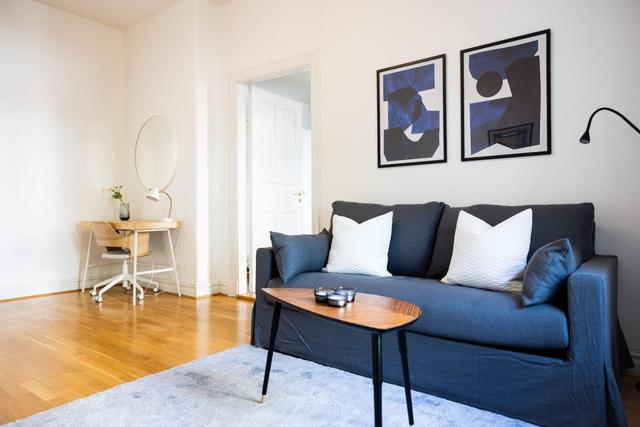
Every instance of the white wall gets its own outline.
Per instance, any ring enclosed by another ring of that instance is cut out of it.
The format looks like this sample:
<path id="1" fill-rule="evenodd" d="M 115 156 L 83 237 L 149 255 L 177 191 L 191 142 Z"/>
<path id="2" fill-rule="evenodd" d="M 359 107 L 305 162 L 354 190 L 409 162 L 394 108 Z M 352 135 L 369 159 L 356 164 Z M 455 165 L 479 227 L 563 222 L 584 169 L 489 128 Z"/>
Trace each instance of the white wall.
<path id="1" fill-rule="evenodd" d="M 85 252 L 87 233 L 77 225 L 80 220 L 117 218 L 117 206 L 105 188 L 124 183 L 125 201 L 130 202 L 133 217 L 157 218 L 166 216 L 168 202 L 163 197 L 159 203 L 147 200 L 135 173 L 134 153 L 137 134 L 143 122 L 151 115 L 162 114 L 171 120 L 179 142 L 178 163 L 175 178 L 168 190 L 174 198 L 173 216 L 184 222 L 177 248 L 179 269 L 185 294 L 197 296 L 225 290 L 219 282 L 210 280 L 209 225 L 218 216 L 209 214 L 211 172 L 209 168 L 213 133 L 209 128 L 215 109 L 214 91 L 216 67 L 214 6 L 209 0 L 186 0 L 128 29 L 124 32 L 29 0 L 2 0 L 0 4 L 0 54 L 3 59 L 0 71 L 0 139 L 8 151 L 0 159 L 0 177 L 6 185 L 0 217 L 0 230 L 8 243 L 2 246 L 0 253 L 7 279 L 0 283 L 0 299 L 73 289 L 77 287 L 81 260 Z M 165 237 L 154 236 L 153 251 L 156 262 L 169 263 Z M 94 269 L 94 277 L 103 276 L 114 269 Z M 174 289 L 172 276 L 166 276 L 165 288 Z M 94 251 L 94 261 L 99 260 L 99 251 Z"/>
<path id="2" fill-rule="evenodd" d="M 73 289 L 77 287 L 80 258 L 85 249 L 87 234 L 77 226 L 80 220 L 114 217 L 118 204 L 111 200 L 106 188 L 121 183 L 123 150 L 122 146 L 124 105 L 123 88 L 123 36 L 121 31 L 74 16 L 35 2 L 20 0 L 1 0 L 0 6 L 0 142 L 3 152 L 0 158 L 0 181 L 3 189 L 0 207 L 0 233 L 3 237 L 0 247 L 0 262 L 3 277 L 0 283 L 0 299 Z"/>
<path id="3" fill-rule="evenodd" d="M 174 180 L 166 190 L 173 196 L 173 217 L 183 222 L 177 249 L 178 264 L 183 292 L 188 295 L 197 296 L 215 292 L 209 279 L 209 159 L 210 136 L 208 127 L 213 112 L 209 108 L 214 69 L 213 20 L 214 6 L 206 0 L 185 0 L 130 28 L 125 31 L 126 97 L 126 130 L 125 141 L 127 190 L 132 203 L 132 216 L 148 218 L 166 217 L 167 200 L 163 197 L 159 203 L 150 201 L 144 197 L 144 189 L 137 179 L 134 161 L 135 144 L 138 131 L 148 117 L 158 114 L 166 117 L 171 121 L 178 140 L 178 161 Z M 153 252 L 157 262 L 167 263 L 166 242 L 155 238 Z M 167 276 L 165 286 L 172 290 L 173 279 Z"/>
<path id="4" fill-rule="evenodd" d="M 637 77 L 640 73 L 640 59 L 633 53 L 633 43 L 640 38 L 640 3 L 635 0 L 530 1 L 486 0 L 482 5 L 467 1 L 408 0 L 391 2 L 364 0 L 270 0 L 234 0 L 220 7 L 217 24 L 224 35 L 220 47 L 222 65 L 219 94 L 222 107 L 229 107 L 228 75 L 242 70 L 318 49 L 320 69 L 320 179 L 322 219 L 328 224 L 331 202 L 338 199 L 388 203 L 442 200 L 452 204 L 495 203 L 504 204 L 594 202 L 597 210 L 597 252 L 619 254 L 621 263 L 619 310 L 623 327 L 632 348 L 640 352 L 640 286 L 636 286 L 636 266 L 640 264 L 640 234 L 636 212 L 640 209 L 637 166 L 640 155 L 640 137 L 617 118 L 598 116 L 591 131 L 593 143 L 587 147 L 578 143 L 590 112 L 598 106 L 611 104 L 640 122 Z M 460 163 L 459 50 L 547 28 L 551 28 L 552 135 L 553 155 L 545 156 Z M 376 104 L 375 73 L 377 69 L 446 52 L 447 58 L 448 163 L 444 164 L 377 169 L 376 164 Z M 215 166 L 218 180 L 229 180 L 231 114 L 223 108 L 218 117 L 222 127 L 220 155 Z M 219 219 L 217 248 L 228 247 L 232 234 L 230 218 L 224 216 Z M 231 277 L 231 260 L 225 270 L 215 274 Z"/>

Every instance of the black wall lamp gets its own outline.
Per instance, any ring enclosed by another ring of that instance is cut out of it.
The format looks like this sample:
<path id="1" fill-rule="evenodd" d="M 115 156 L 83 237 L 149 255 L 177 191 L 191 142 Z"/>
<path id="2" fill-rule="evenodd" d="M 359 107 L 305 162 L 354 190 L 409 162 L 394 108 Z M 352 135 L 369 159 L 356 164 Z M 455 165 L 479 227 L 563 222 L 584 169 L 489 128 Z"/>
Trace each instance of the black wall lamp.
<path id="1" fill-rule="evenodd" d="M 621 118 L 630 126 L 637 132 L 640 133 L 640 129 L 635 125 L 626 117 L 621 113 L 611 108 L 607 107 L 602 107 L 597 109 L 592 113 L 590 117 L 585 131 L 580 140 L 581 143 L 586 144 L 590 143 L 590 132 L 589 134 L 591 124 L 594 117 L 598 112 L 605 110 L 613 113 L 617 115 Z"/>

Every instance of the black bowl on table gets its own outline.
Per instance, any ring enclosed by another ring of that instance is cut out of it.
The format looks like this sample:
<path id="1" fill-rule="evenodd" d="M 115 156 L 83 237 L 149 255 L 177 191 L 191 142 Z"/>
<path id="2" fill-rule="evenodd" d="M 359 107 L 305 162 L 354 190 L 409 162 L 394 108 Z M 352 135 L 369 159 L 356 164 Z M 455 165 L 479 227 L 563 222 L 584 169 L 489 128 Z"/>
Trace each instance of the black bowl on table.
<path id="1" fill-rule="evenodd" d="M 317 287 L 314 289 L 314 293 L 316 302 L 322 303 L 326 303 L 328 294 L 333 292 L 334 290 L 333 288 L 321 287 Z"/>
<path id="2" fill-rule="evenodd" d="M 335 291 L 345 292 L 347 295 L 347 302 L 352 303 L 355 299 L 356 293 L 356 289 L 351 287 L 339 287 L 335 289 L 337 290 Z"/>
<path id="3" fill-rule="evenodd" d="M 349 298 L 347 292 L 343 291 L 337 291 L 332 292 L 327 295 L 327 305 L 335 307 L 344 307 L 347 303 Z"/>

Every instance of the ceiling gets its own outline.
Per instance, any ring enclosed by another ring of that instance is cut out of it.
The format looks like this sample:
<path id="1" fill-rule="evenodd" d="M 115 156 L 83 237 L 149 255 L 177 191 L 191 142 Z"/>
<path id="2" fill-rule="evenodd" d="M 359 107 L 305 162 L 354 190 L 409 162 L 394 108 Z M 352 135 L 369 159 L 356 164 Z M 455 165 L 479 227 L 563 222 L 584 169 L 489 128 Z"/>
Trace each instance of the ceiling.
<path id="1" fill-rule="evenodd" d="M 181 1 L 182 0 L 35 0 L 41 3 L 46 4 L 55 8 L 120 29 L 125 29 L 140 22 L 153 15 Z M 210 0 L 214 3 L 221 4 L 229 0 Z"/>
<path id="2" fill-rule="evenodd" d="M 272 79 L 254 82 L 253 85 L 275 94 L 291 99 L 308 104 L 310 104 L 310 72 L 308 70 Z"/>

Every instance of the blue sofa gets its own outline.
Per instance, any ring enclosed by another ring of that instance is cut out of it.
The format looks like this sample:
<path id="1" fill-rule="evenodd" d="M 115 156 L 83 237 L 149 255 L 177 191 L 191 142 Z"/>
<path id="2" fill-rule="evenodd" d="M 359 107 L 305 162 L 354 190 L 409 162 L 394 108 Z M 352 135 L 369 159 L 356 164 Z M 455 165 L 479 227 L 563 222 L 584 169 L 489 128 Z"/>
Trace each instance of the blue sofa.
<path id="1" fill-rule="evenodd" d="M 617 257 L 594 255 L 594 209 L 592 204 L 516 206 L 476 205 L 462 209 L 494 225 L 527 208 L 533 208 L 533 221 L 530 256 L 536 249 L 556 239 L 569 238 L 581 265 L 569 278 L 565 289 L 553 302 L 529 307 L 522 306 L 519 295 L 445 284 L 439 281 L 447 271 L 452 251 L 457 216 L 460 210 L 438 202 L 415 205 L 388 206 L 347 202 L 334 202 L 332 211 L 360 222 L 392 210 L 394 217 L 388 267 L 393 276 L 384 278 L 314 271 L 301 273 L 284 284 L 279 275 L 271 248 L 258 249 L 256 263 L 257 300 L 254 306 L 252 340 L 257 347 L 267 347 L 273 305 L 259 290 L 266 287 L 352 286 L 363 292 L 403 299 L 419 306 L 424 315 L 409 327 L 407 337 L 412 387 L 417 390 L 540 425 L 559 426 L 625 426 L 626 420 L 617 381 L 620 369 L 628 366 L 630 358 L 617 322 Z M 283 308 L 276 344 L 277 351 L 366 376 L 371 372 L 369 336 L 366 332 L 340 325 L 291 309 Z M 402 373 L 395 335 L 383 336 L 383 375 L 386 382 L 402 384 Z"/>

